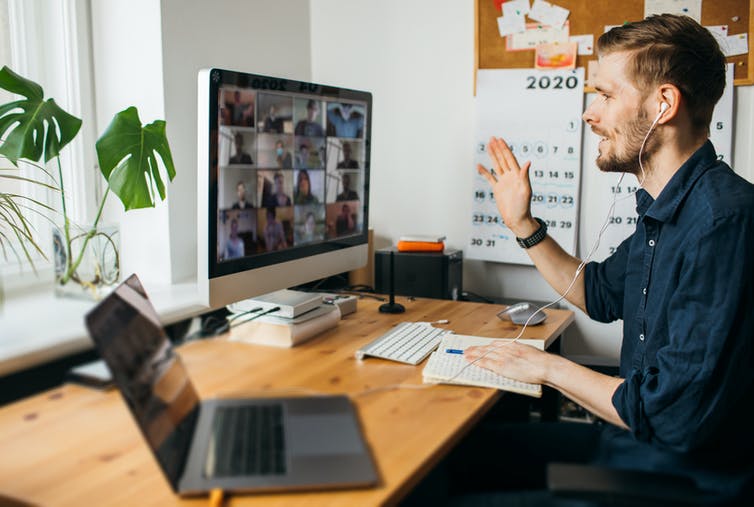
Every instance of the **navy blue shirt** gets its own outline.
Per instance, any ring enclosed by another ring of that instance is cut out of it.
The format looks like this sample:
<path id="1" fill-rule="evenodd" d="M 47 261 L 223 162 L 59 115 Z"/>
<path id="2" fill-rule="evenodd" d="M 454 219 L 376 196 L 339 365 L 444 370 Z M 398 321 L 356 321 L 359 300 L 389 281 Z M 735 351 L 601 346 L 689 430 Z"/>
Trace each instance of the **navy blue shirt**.
<path id="1" fill-rule="evenodd" d="M 607 424 L 603 432 L 602 461 L 616 467 L 661 471 L 692 476 L 701 488 L 725 493 L 734 492 L 754 475 L 754 304 L 754 186 L 735 174 L 727 164 L 719 161 L 709 140 L 676 172 L 655 201 L 644 189 L 636 193 L 638 218 L 637 228 L 604 263 L 589 263 L 585 269 L 586 308 L 589 316 L 604 323 L 623 318 L 623 338 L 620 361 L 620 376 L 624 379 L 611 400 L 630 432 Z"/>

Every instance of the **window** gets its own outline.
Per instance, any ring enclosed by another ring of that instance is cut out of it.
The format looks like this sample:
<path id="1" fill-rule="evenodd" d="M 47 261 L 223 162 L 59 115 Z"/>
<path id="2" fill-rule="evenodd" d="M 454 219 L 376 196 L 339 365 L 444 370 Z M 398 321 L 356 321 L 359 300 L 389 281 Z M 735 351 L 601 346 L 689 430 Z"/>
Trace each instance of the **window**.
<path id="1" fill-rule="evenodd" d="M 7 65 L 19 74 L 42 85 L 46 98 L 53 98 L 65 110 L 84 120 L 81 131 L 73 142 L 63 149 L 60 159 L 66 190 L 68 215 L 72 220 L 84 223 L 93 216 L 95 200 L 102 190 L 95 165 L 94 146 L 95 133 L 91 67 L 90 28 L 89 2 L 85 0 L 0 0 L 0 65 Z M 34 260 L 39 276 L 26 276 L 32 268 L 25 260 L 20 263 L 12 253 L 5 259 L 0 252 L 0 270 L 10 287 L 51 282 L 52 265 L 38 255 Z M 29 196 L 60 211 L 60 194 L 35 184 L 0 178 L 0 190 Z M 60 213 L 49 212 L 46 217 L 30 211 L 26 213 L 35 231 L 34 236 L 40 246 L 48 252 L 51 247 L 50 223 L 62 221 Z M 37 180 L 44 180 L 45 176 L 39 169 L 28 164 L 19 164 L 19 175 Z M 58 163 L 54 160 L 47 165 L 50 172 L 58 175 Z M 0 104 L 13 98 L 0 89 Z M 0 167 L 12 167 L 7 160 L 1 159 Z"/>

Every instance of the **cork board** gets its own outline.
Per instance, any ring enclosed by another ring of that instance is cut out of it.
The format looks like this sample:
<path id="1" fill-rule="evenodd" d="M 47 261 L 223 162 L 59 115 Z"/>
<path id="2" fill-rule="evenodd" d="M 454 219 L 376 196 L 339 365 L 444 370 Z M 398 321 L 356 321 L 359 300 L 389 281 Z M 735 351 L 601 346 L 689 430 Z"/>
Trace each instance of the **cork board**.
<path id="1" fill-rule="evenodd" d="M 497 20 L 502 14 L 495 6 L 493 0 L 475 0 L 475 69 L 518 68 L 533 68 L 534 58 L 534 51 L 506 51 L 506 41 L 498 32 Z M 570 35 L 593 34 L 595 42 L 604 31 L 605 25 L 615 25 L 644 18 L 644 0 L 630 0 L 623 2 L 607 2 L 580 0 L 552 0 L 552 2 L 569 10 Z M 728 34 L 749 33 L 750 43 L 754 30 L 754 0 L 702 0 L 702 26 L 728 25 Z M 750 49 L 748 54 L 730 57 L 726 60 L 735 64 L 734 85 L 754 85 L 754 55 Z M 589 60 L 597 59 L 596 55 L 578 55 L 575 66 L 587 68 Z"/>

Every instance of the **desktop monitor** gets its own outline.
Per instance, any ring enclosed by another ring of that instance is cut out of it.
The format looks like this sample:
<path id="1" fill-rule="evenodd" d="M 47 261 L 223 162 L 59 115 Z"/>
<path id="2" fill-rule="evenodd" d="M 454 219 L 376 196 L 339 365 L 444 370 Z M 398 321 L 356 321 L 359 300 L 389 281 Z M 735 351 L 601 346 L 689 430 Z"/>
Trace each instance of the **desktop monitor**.
<path id="1" fill-rule="evenodd" d="M 371 93 L 312 83 L 213 68 L 200 71 L 198 81 L 198 281 L 204 304 L 212 308 L 361 267 L 367 262 L 371 117 Z"/>

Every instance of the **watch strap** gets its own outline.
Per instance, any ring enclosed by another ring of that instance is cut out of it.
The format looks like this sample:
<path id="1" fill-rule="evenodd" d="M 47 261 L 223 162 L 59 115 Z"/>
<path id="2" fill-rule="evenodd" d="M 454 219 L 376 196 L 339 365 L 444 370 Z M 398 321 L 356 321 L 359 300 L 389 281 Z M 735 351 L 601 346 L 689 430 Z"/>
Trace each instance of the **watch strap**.
<path id="1" fill-rule="evenodd" d="M 527 249 L 532 247 L 544 240 L 547 235 L 547 224 L 541 219 L 535 216 L 535 220 L 539 223 L 539 227 L 533 234 L 526 238 L 522 238 L 516 237 L 516 240 L 520 247 Z"/>

